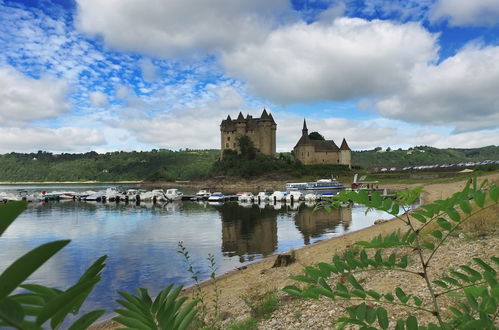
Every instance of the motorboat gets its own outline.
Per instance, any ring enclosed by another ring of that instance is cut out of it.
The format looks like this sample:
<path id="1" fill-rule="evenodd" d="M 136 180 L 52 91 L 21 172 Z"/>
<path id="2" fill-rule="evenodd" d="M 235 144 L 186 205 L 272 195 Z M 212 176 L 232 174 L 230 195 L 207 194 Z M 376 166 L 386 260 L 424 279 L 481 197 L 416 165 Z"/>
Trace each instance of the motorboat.
<path id="1" fill-rule="evenodd" d="M 204 188 L 200 190 L 195 194 L 196 198 L 201 199 L 208 199 L 210 197 L 211 193 L 209 189 L 205 188 Z"/>
<path id="2" fill-rule="evenodd" d="M 270 194 L 267 192 L 260 192 L 255 196 L 255 200 L 259 202 L 260 203 L 268 201 L 270 198 Z"/>
<path id="3" fill-rule="evenodd" d="M 241 202 L 252 202 L 254 198 L 254 195 L 250 192 L 243 192 L 242 194 L 238 196 L 238 201 Z"/>
<path id="4" fill-rule="evenodd" d="M 173 201 L 181 200 L 183 196 L 183 194 L 180 190 L 176 189 L 168 189 L 165 195 L 168 200 Z"/>
<path id="5" fill-rule="evenodd" d="M 344 189 L 345 187 L 343 184 L 339 183 L 336 179 L 332 178 L 333 179 L 320 179 L 314 182 L 311 182 L 307 183 L 306 191 L 307 190 L 323 190 Z"/>
<path id="6" fill-rule="evenodd" d="M 287 193 L 285 197 L 286 202 L 288 203 L 292 203 L 300 201 L 302 198 L 303 200 L 303 194 L 299 191 L 290 191 L 292 192 Z"/>
<path id="7" fill-rule="evenodd" d="M 285 200 L 285 196 L 286 196 L 285 192 L 279 191 L 274 191 L 270 196 L 269 200 L 271 201 L 269 202 L 281 202 Z"/>
<path id="8" fill-rule="evenodd" d="M 317 199 L 317 195 L 313 193 L 308 193 L 304 195 L 304 200 L 308 202 L 315 202 Z"/>
<path id="9" fill-rule="evenodd" d="M 106 192 L 104 191 L 100 191 L 89 194 L 86 198 L 85 196 L 85 201 L 105 201 L 106 197 Z"/>
<path id="10" fill-rule="evenodd" d="M 213 192 L 208 199 L 209 202 L 224 202 L 225 200 L 225 196 L 220 192 Z"/>

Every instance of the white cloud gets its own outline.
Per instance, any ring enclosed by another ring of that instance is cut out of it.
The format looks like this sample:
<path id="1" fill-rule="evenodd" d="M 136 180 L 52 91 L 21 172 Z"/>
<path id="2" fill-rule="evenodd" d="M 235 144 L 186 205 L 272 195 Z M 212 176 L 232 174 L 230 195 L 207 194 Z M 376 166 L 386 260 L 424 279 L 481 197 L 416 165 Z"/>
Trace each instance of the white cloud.
<path id="1" fill-rule="evenodd" d="M 159 57 L 168 57 L 182 55 L 189 56 L 206 53 L 213 53 L 220 49 L 229 49 L 241 42 L 262 40 L 271 28 L 293 13 L 289 2 L 285 0 L 268 1 L 264 0 L 215 0 L 211 1 L 197 0 L 188 1 L 180 0 L 150 0 L 145 6 L 143 1 L 137 0 L 78 0 L 78 10 L 76 20 L 77 27 L 82 31 L 89 34 L 101 35 L 107 44 L 116 48 L 135 51 Z"/>
<path id="2" fill-rule="evenodd" d="M 383 94 L 398 89 L 407 82 L 408 74 L 416 64 L 435 60 L 438 48 L 436 44 L 437 36 L 432 34 L 416 23 L 397 24 L 392 22 L 376 20 L 370 21 L 357 18 L 339 18 L 328 24 L 321 22 L 311 24 L 299 23 L 273 31 L 263 43 L 247 44 L 234 51 L 225 53 L 221 61 L 230 74 L 247 81 L 250 90 L 273 101 L 287 103 L 323 100 L 342 100 L 369 95 Z"/>
<path id="3" fill-rule="evenodd" d="M 94 91 L 96 92 L 91 92 L 89 96 L 90 102 L 93 107 L 105 108 L 106 107 L 109 105 L 109 101 L 107 95 L 102 92 L 98 91 Z"/>
<path id="4" fill-rule="evenodd" d="M 145 58 L 141 60 L 139 64 L 141 69 L 143 78 L 147 81 L 150 82 L 154 81 L 158 79 L 158 74 L 157 69 L 150 59 L 146 58 Z"/>
<path id="5" fill-rule="evenodd" d="M 63 81 L 47 77 L 36 79 L 26 76 L 11 67 L 0 67 L 0 126 L 20 125 L 26 122 L 36 120 L 56 117 L 69 110 L 68 100 L 65 98 L 68 91 L 68 84 Z"/>
<path id="6" fill-rule="evenodd" d="M 449 24 L 455 26 L 487 26 L 494 25 L 499 23 L 499 1 L 495 0 L 439 0 L 431 10 L 429 16 L 431 21 L 436 21 L 444 19 L 448 19 Z"/>
<path id="7" fill-rule="evenodd" d="M 411 72 L 411 76 L 406 89 L 395 95 L 381 100 L 376 106 L 380 114 L 389 117 L 417 123 L 426 124 L 454 126 L 457 132 L 499 127 L 499 94 L 498 90 L 499 82 L 499 47 L 482 47 L 475 45 L 468 45 L 454 56 L 446 59 L 437 65 L 421 65 Z"/>
<path id="8" fill-rule="evenodd" d="M 0 153 L 5 153 L 14 151 L 21 152 L 31 152 L 39 150 L 69 152 L 85 152 L 92 149 L 94 146 L 103 144 L 106 142 L 102 135 L 96 130 L 77 128 L 79 127 L 67 127 L 54 129 L 40 128 L 26 128 L 0 127 L 0 135 L 2 138 L 2 142 L 0 145 Z"/>

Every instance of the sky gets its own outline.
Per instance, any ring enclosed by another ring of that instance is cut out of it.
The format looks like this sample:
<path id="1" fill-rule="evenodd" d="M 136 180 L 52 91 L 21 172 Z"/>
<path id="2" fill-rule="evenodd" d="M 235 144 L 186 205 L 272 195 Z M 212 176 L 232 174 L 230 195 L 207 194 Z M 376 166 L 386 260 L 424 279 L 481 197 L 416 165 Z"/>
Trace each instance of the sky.
<path id="1" fill-rule="evenodd" d="M 277 152 L 290 151 L 299 139 L 304 117 L 310 131 L 316 131 L 339 144 L 344 137 L 353 150 L 363 150 L 377 147 L 406 148 L 417 145 L 464 148 L 499 145 L 499 0 L 311 0 L 307 1 L 267 0 L 28 0 L 20 1 L 0 0 L 0 153 L 45 151 L 81 153 L 93 150 L 98 152 L 165 149 L 220 149 L 220 121 L 240 112 L 258 117 L 264 108 L 271 112 L 277 123 Z"/>

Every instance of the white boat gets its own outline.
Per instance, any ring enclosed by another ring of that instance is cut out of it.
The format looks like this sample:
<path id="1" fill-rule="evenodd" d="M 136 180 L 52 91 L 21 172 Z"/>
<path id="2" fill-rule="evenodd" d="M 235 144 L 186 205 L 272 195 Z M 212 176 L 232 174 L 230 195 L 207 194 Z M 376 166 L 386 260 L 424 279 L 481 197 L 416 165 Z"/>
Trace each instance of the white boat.
<path id="1" fill-rule="evenodd" d="M 12 201 L 17 201 L 21 200 L 20 196 L 16 195 L 12 193 L 4 192 L 0 192 L 0 201 L 5 201 L 3 202 Z"/>
<path id="2" fill-rule="evenodd" d="M 213 192 L 208 199 L 209 202 L 224 202 L 225 200 L 225 196 L 220 192 Z"/>
<path id="3" fill-rule="evenodd" d="M 254 195 L 250 192 L 243 192 L 242 194 L 238 196 L 238 201 L 241 202 L 252 202 L 254 198 Z"/>
<path id="4" fill-rule="evenodd" d="M 285 185 L 286 191 L 292 191 L 301 190 L 299 191 L 312 190 L 316 191 L 325 190 L 336 190 L 345 188 L 343 184 L 339 183 L 336 179 L 332 178 L 333 179 L 320 179 L 314 182 L 310 182 L 288 183 Z"/>
<path id="5" fill-rule="evenodd" d="M 287 193 L 285 198 L 287 203 L 295 203 L 303 199 L 303 194 L 299 191 L 292 191 L 288 193 Z"/>
<path id="6" fill-rule="evenodd" d="M 77 199 L 82 200 L 86 200 L 87 197 L 96 193 L 95 191 L 89 190 L 87 191 L 81 192 L 77 194 Z"/>
<path id="7" fill-rule="evenodd" d="M 88 195 L 85 199 L 85 201 L 102 201 L 106 198 L 106 194 L 105 191 L 99 191 Z"/>
<path id="8" fill-rule="evenodd" d="M 181 200 L 183 196 L 183 194 L 180 190 L 176 189 L 168 189 L 165 195 L 168 200 L 173 201 Z"/>
<path id="9" fill-rule="evenodd" d="M 286 194 L 284 192 L 280 191 L 274 191 L 270 196 L 270 202 L 281 202 L 285 200 L 285 198 Z"/>
<path id="10" fill-rule="evenodd" d="M 124 195 L 115 188 L 113 187 L 109 187 L 111 188 L 107 188 L 105 194 L 107 202 L 108 201 L 119 201 Z"/>
<path id="11" fill-rule="evenodd" d="M 196 193 L 196 197 L 199 199 L 208 199 L 210 197 L 211 193 L 209 189 L 205 188 L 200 190 Z"/>
<path id="12" fill-rule="evenodd" d="M 139 190 L 135 189 L 128 189 L 125 193 L 125 200 L 132 201 L 137 201 L 139 198 L 140 200 L 140 194 Z"/>
<path id="13" fill-rule="evenodd" d="M 306 195 L 305 193 L 304 199 L 305 201 L 310 202 L 315 202 L 317 199 L 317 195 L 312 193 L 307 193 Z"/>
<path id="14" fill-rule="evenodd" d="M 270 194 L 266 192 L 259 192 L 254 199 L 260 203 L 268 201 L 270 197 Z"/>

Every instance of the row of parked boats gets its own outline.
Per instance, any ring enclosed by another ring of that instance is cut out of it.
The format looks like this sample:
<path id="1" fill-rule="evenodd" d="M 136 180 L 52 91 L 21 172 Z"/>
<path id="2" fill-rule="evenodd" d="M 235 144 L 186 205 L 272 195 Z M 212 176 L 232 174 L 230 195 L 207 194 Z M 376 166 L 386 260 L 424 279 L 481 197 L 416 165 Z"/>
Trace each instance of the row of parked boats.
<path id="1" fill-rule="evenodd" d="M 24 200 L 30 202 L 57 200 L 71 200 L 94 201 L 102 202 L 107 201 L 111 202 L 128 201 L 163 202 L 181 200 L 184 194 L 177 189 L 168 189 L 165 191 L 162 189 L 155 189 L 150 191 L 143 189 L 132 189 L 122 190 L 111 187 L 104 190 L 95 191 L 90 190 L 81 192 L 69 191 L 56 191 L 48 192 L 44 190 L 37 192 L 30 192 L 26 190 L 21 190 L 16 193 L 8 192 L 0 192 L 0 201 L 6 202 Z"/>

